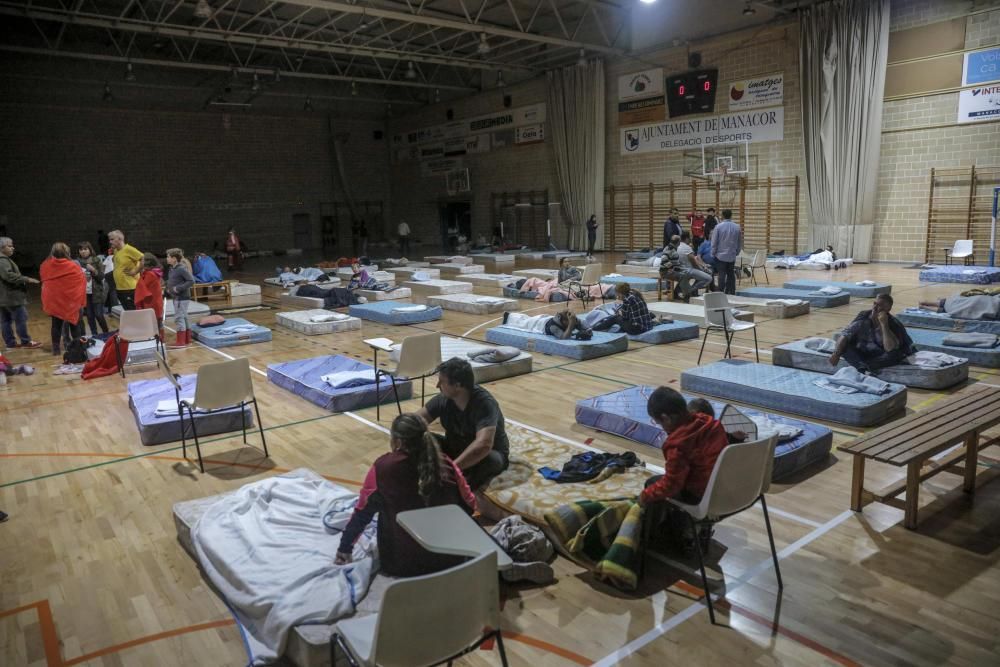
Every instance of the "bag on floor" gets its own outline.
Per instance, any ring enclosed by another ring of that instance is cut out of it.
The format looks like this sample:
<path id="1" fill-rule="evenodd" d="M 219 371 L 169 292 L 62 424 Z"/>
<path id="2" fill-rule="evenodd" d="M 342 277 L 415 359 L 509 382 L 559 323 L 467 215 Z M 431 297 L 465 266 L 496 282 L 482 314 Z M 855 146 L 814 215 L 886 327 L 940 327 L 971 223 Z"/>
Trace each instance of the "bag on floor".
<path id="1" fill-rule="evenodd" d="M 65 364 L 77 364 L 84 363 L 88 361 L 87 349 L 95 344 L 94 340 L 84 337 L 79 338 L 75 338 L 69 342 L 63 356 L 63 360 Z"/>

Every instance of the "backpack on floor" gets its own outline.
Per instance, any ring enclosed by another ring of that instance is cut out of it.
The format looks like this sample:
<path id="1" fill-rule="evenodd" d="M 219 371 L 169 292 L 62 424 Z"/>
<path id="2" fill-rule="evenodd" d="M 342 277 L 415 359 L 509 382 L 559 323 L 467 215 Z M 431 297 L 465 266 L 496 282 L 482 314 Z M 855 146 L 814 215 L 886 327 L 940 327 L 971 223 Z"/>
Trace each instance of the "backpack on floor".
<path id="1" fill-rule="evenodd" d="M 65 364 L 79 364 L 84 363 L 88 360 L 87 349 L 96 343 L 89 338 L 82 337 L 80 338 L 75 338 L 69 342 L 63 355 L 63 360 Z"/>

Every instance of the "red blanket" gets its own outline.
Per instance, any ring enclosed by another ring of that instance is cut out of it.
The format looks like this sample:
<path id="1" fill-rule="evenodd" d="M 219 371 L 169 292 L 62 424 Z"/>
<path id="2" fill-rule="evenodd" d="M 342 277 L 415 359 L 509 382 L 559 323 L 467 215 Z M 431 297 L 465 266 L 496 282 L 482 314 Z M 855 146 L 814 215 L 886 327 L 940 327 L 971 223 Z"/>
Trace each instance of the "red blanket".
<path id="1" fill-rule="evenodd" d="M 143 270 L 135 291 L 135 306 L 137 310 L 146 309 L 153 309 L 158 322 L 162 322 L 164 309 L 163 293 L 159 269 Z"/>
<path id="2" fill-rule="evenodd" d="M 43 262 L 40 268 L 40 276 L 42 284 L 42 301 L 43 311 L 49 315 L 74 324 L 78 323 L 81 309 L 86 306 L 86 279 L 80 266 L 71 259 L 50 257 Z"/>
<path id="3" fill-rule="evenodd" d="M 129 345 L 127 341 L 117 339 L 112 337 L 105 344 L 101 356 L 86 362 L 81 375 L 82 379 L 86 380 L 103 377 L 118 373 L 117 359 L 115 351 L 115 340 L 118 340 L 118 346 L 120 350 L 121 358 L 123 361 L 127 358 Z"/>

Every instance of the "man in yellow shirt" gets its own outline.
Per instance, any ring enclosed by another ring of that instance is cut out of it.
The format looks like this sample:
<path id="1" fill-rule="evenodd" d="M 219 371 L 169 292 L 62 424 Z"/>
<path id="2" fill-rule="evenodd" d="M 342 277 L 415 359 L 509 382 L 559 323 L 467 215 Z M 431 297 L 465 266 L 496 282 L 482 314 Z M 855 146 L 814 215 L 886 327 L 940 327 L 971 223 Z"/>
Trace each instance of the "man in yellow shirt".
<path id="1" fill-rule="evenodd" d="M 119 230 L 114 230 L 108 234 L 109 243 L 113 251 L 113 258 L 114 264 L 113 277 L 119 301 L 125 310 L 134 310 L 134 294 L 143 260 L 143 253 L 132 246 L 125 243 L 124 234 Z"/>

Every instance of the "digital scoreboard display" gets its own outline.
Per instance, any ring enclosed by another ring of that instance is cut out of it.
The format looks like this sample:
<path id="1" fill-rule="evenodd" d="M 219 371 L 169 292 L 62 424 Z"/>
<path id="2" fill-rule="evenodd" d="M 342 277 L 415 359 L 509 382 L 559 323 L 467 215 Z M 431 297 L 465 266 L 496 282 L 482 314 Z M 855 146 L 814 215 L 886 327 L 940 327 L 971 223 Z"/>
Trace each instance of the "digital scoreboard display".
<path id="1" fill-rule="evenodd" d="M 691 71 L 670 76 L 666 80 L 666 93 L 670 118 L 693 114 L 709 113 L 714 111 L 718 73 L 718 69 L 707 69 Z"/>

